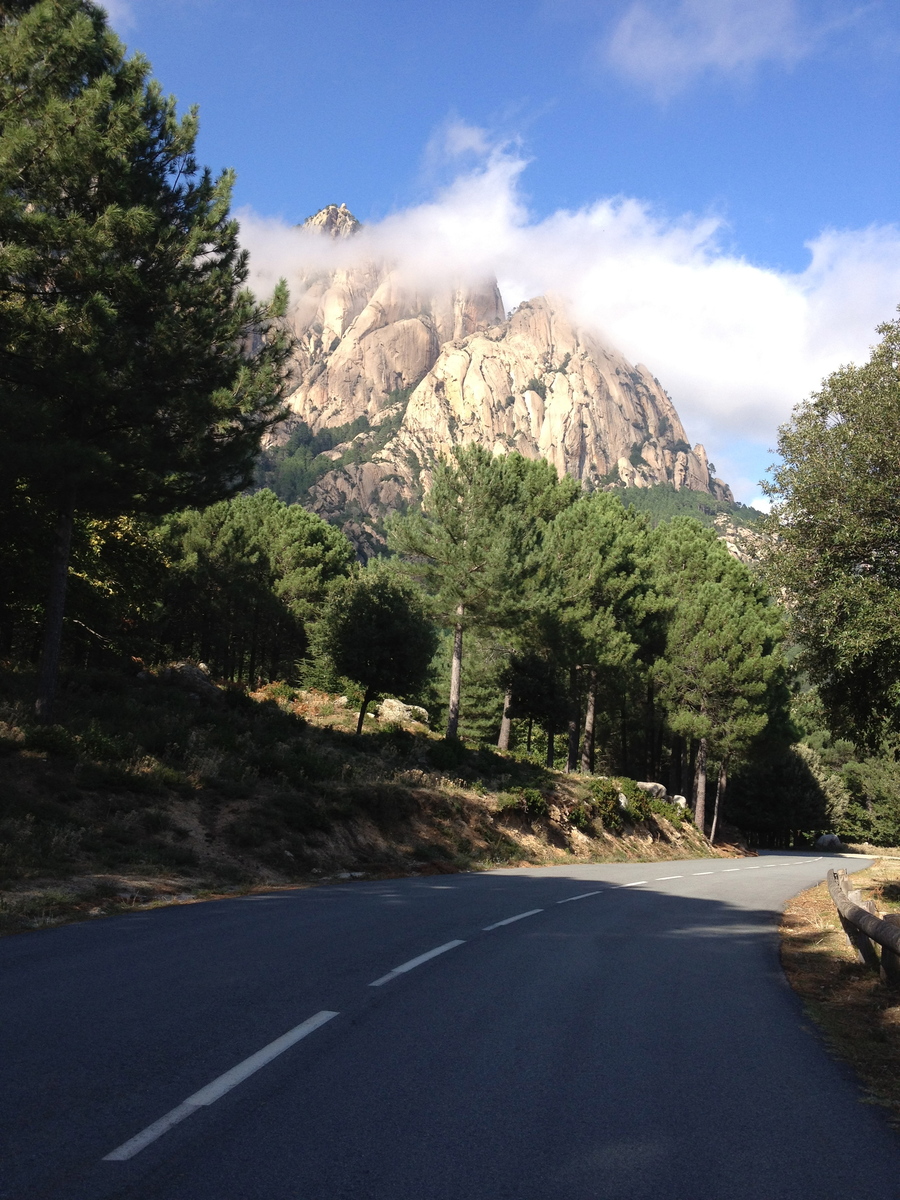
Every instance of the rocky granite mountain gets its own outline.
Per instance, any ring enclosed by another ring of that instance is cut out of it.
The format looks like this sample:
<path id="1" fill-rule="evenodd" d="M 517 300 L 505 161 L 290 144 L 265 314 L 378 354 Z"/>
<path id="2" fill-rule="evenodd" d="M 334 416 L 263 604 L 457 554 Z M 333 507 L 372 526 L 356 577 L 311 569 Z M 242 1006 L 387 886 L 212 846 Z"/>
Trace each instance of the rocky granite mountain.
<path id="1" fill-rule="evenodd" d="M 406 286 L 387 263 L 370 262 L 289 281 L 297 301 L 291 317 L 297 341 L 289 417 L 277 430 L 264 458 L 261 480 L 285 494 L 285 479 L 294 480 L 294 498 L 343 527 L 364 552 L 378 543 L 383 516 L 416 500 L 427 490 L 434 463 L 454 445 L 480 442 L 498 453 L 516 451 L 529 458 L 543 457 L 590 488 L 667 483 L 731 500 L 729 487 L 713 476 L 702 445 L 690 446 L 672 401 L 647 367 L 632 364 L 597 336 L 575 325 L 561 299 L 546 295 L 524 302 L 507 317 L 496 282 L 426 294 Z M 360 225 L 345 206 L 329 206 L 304 223 L 330 237 L 352 237 Z"/>

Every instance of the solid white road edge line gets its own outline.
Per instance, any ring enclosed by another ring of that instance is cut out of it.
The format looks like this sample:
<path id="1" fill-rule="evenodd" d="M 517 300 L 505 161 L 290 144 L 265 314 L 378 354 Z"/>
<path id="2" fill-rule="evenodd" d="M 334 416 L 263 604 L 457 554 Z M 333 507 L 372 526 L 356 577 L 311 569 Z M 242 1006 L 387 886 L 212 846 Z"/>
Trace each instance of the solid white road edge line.
<path id="1" fill-rule="evenodd" d="M 402 964 L 385 975 L 368 985 L 374 987 L 381 986 L 398 976 L 409 971 L 435 957 L 464 943 L 463 938 L 446 943 Z"/>
<path id="2" fill-rule="evenodd" d="M 565 898 L 556 902 L 556 904 L 562 904 L 601 894 L 600 891 L 593 891 L 593 892 L 576 895 Z"/>
<path id="3" fill-rule="evenodd" d="M 302 1039 L 339 1014 L 333 1011 L 323 1010 L 269 1044 L 205 1086 L 168 1113 L 104 1157 L 103 1161 L 127 1161 L 200 1107 L 208 1106 Z"/>
<path id="4" fill-rule="evenodd" d="M 524 912 L 503 920 L 494 923 L 486 927 L 483 927 L 483 931 L 489 931 L 515 922 L 543 911 L 543 909 L 537 909 Z"/>

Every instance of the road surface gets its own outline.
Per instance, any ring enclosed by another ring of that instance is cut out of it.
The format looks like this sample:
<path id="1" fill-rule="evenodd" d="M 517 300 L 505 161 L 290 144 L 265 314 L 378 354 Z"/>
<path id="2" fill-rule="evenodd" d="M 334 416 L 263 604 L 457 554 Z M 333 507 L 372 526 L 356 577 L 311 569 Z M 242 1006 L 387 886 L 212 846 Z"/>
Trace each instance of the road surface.
<path id="1" fill-rule="evenodd" d="M 780 973 L 776 931 L 778 914 L 788 897 L 823 878 L 829 862 L 796 854 L 770 854 L 754 859 L 558 867 L 344 884 L 168 908 L 5 939 L 0 945 L 0 1108 L 3 1130 L 0 1200 L 603 1200 L 900 1200 L 900 1140 L 874 1106 L 864 1105 L 851 1073 L 829 1057 Z"/>

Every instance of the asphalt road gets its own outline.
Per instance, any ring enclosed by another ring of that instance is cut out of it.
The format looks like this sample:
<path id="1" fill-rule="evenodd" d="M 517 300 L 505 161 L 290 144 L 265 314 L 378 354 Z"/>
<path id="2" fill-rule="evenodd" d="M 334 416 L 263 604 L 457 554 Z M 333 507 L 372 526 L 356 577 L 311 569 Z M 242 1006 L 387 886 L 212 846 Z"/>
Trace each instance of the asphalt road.
<path id="1" fill-rule="evenodd" d="M 827 1054 L 779 971 L 775 925 L 785 899 L 822 878 L 828 862 L 777 853 L 754 859 L 535 869 L 347 884 L 169 908 L 0 941 L 0 1111 L 3 1129 L 0 1196 L 6 1200 L 655 1200 L 900 1200 L 900 1142 L 877 1108 L 862 1104 L 854 1078 Z"/>

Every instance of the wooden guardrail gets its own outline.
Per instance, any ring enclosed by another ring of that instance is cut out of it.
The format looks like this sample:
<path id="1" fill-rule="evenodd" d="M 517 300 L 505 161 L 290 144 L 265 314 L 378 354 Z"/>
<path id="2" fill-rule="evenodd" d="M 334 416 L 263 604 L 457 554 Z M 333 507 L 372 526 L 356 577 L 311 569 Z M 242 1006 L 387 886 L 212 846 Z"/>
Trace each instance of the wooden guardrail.
<path id="1" fill-rule="evenodd" d="M 850 889 L 847 870 L 828 870 L 827 881 L 829 893 L 835 905 L 844 931 L 852 948 L 856 951 L 859 962 L 866 964 L 879 972 L 883 982 L 892 987 L 900 987 L 900 913 L 878 915 L 874 902 L 862 900 L 859 889 Z M 881 948 L 880 956 L 877 947 Z"/>

